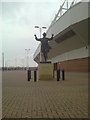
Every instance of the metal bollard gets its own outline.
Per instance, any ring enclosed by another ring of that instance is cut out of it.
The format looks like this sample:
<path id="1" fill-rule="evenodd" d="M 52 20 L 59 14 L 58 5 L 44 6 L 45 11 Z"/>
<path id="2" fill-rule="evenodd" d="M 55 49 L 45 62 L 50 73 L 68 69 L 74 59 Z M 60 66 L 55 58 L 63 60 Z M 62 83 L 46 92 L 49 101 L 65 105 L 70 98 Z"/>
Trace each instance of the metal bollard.
<path id="1" fill-rule="evenodd" d="M 27 70 L 27 74 L 28 80 L 29 82 L 31 78 L 31 70 Z"/>
<path id="2" fill-rule="evenodd" d="M 54 68 L 53 70 L 53 79 L 54 77 Z"/>
<path id="3" fill-rule="evenodd" d="M 60 70 L 61 69 L 57 70 L 57 81 L 61 80 L 60 79 Z"/>
<path id="4" fill-rule="evenodd" d="M 35 69 L 34 74 L 34 82 L 36 82 L 37 78 L 37 71 Z"/>
<path id="5" fill-rule="evenodd" d="M 62 70 L 62 80 L 65 80 L 65 72 L 66 71 Z"/>
<path id="6" fill-rule="evenodd" d="M 4 67 L 2 67 L 2 71 L 4 71 Z"/>

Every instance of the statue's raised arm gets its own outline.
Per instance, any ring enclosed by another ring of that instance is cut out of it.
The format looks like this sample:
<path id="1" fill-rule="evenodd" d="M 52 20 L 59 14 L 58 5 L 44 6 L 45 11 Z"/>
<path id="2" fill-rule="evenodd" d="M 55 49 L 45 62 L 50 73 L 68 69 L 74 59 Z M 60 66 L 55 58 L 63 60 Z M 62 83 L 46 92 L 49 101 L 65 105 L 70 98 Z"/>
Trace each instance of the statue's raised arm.
<path id="1" fill-rule="evenodd" d="M 53 33 L 51 37 L 52 38 L 48 38 L 49 41 L 53 39 L 54 35 Z"/>
<path id="2" fill-rule="evenodd" d="M 36 40 L 39 41 L 41 41 L 41 39 L 38 39 L 36 35 L 34 35 Z"/>

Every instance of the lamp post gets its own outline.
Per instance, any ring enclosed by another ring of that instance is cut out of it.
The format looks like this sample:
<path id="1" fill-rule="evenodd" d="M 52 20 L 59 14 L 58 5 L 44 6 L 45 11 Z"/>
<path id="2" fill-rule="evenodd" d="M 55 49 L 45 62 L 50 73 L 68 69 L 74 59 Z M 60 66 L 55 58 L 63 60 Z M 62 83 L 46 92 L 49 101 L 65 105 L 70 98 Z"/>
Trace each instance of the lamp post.
<path id="1" fill-rule="evenodd" d="M 35 26 L 35 28 L 38 28 L 40 33 L 40 39 L 41 37 L 42 29 L 46 29 L 45 25 L 44 27 Z M 41 61 L 41 47 L 40 49 L 40 63 Z"/>
<path id="2" fill-rule="evenodd" d="M 29 53 L 29 51 L 32 49 L 25 49 L 25 50 L 27 53 L 27 60 L 26 58 L 27 65 L 26 66 L 28 71 L 29 67 L 29 55 L 28 57 Z"/>
<path id="3" fill-rule="evenodd" d="M 5 61 L 4 58 L 4 52 L 2 52 L 2 70 L 4 70 Z"/>

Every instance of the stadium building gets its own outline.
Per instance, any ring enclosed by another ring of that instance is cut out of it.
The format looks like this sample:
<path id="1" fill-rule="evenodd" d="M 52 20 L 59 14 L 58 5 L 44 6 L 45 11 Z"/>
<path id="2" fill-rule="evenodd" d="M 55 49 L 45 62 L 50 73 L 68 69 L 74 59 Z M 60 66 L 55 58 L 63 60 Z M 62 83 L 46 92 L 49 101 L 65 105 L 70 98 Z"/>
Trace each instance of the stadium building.
<path id="1" fill-rule="evenodd" d="M 69 79 L 73 77 L 74 78 L 78 77 L 77 78 L 81 77 L 83 79 L 84 77 L 88 77 L 87 74 L 89 69 L 88 64 L 89 59 L 90 61 L 90 56 L 89 52 L 88 52 L 90 48 L 88 30 L 90 18 L 90 2 L 81 2 L 75 3 L 75 0 L 70 4 L 67 4 L 67 6 L 64 6 L 66 1 L 67 0 L 65 0 L 63 4 L 60 8 L 57 14 L 49 27 L 47 31 L 47 37 L 51 37 L 52 34 L 54 34 L 54 38 L 53 40 L 49 42 L 49 44 L 51 47 L 50 51 L 48 54 L 48 61 L 51 61 L 53 65 L 54 70 L 56 70 L 60 68 L 60 70 L 65 69 L 66 79 L 70 78 Z M 40 43 L 35 53 L 33 57 L 34 57 L 34 59 L 38 64 L 40 61 Z M 41 54 L 41 58 L 43 62 L 43 57 Z"/>

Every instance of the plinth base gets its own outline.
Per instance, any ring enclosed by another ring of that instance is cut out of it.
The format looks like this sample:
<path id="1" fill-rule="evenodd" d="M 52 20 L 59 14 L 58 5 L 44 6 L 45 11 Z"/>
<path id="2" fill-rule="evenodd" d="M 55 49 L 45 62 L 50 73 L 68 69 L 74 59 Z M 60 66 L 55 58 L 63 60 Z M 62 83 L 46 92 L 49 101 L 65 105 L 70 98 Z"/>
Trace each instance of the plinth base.
<path id="1" fill-rule="evenodd" d="M 53 64 L 52 66 L 51 62 L 41 62 L 40 64 L 39 62 L 38 69 L 38 79 L 41 80 L 52 80 L 53 78 Z"/>

